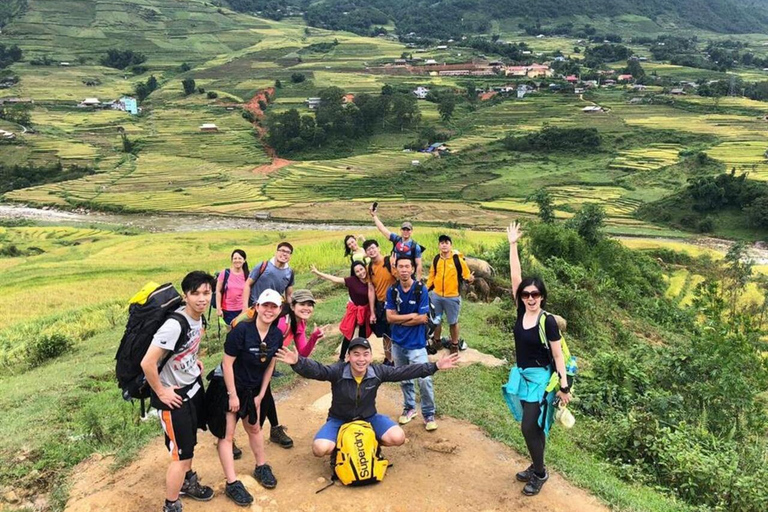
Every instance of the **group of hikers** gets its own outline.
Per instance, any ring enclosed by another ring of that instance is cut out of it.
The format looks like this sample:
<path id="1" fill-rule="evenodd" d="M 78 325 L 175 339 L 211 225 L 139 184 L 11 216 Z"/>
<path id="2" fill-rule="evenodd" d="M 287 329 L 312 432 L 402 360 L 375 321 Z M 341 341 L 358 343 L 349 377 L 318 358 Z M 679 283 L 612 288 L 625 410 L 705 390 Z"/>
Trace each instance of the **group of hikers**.
<path id="1" fill-rule="evenodd" d="M 345 257 L 349 258 L 350 276 L 342 278 L 310 268 L 315 276 L 346 287 L 350 298 L 338 328 L 343 337 L 338 361 L 328 366 L 309 358 L 324 332 L 317 328 L 308 333 L 307 327 L 317 302 L 309 289 L 294 289 L 294 271 L 289 264 L 295 248 L 288 242 L 280 242 L 273 257 L 249 269 L 245 250 L 233 250 L 229 266 L 214 277 L 202 271 L 191 272 L 181 281 L 183 304 L 157 330 L 140 364 L 151 390 L 150 404 L 157 409 L 172 461 L 167 469 L 164 512 L 182 511 L 181 496 L 203 501 L 213 499 L 213 488 L 203 485 L 191 467 L 199 429 L 208 429 L 218 439 L 217 448 L 226 482 L 225 495 L 238 505 L 249 506 L 254 498 L 236 475 L 234 460 L 243 455 L 234 442 L 236 426 L 241 419 L 256 464 L 252 475 L 263 488 L 273 489 L 278 482 L 267 460 L 263 427 L 269 419 L 271 443 L 290 449 L 294 443 L 280 423 L 270 386 L 277 360 L 290 365 L 293 371 L 305 378 L 331 382 L 332 401 L 326 422 L 313 437 L 312 453 L 319 458 L 335 453 L 340 428 L 355 419 L 369 422 L 381 446 L 401 446 L 407 438 L 402 427 L 418 416 L 414 378 L 418 380 L 424 429 L 436 430 L 433 373 L 456 368 L 459 358 L 459 315 L 461 307 L 461 282 L 475 279 L 462 254 L 453 248 L 451 237 L 444 234 L 438 240 L 439 251 L 423 284 L 422 248 L 413 238 L 413 224 L 403 221 L 399 235 L 390 232 L 379 219 L 373 206 L 370 211 L 377 229 L 394 245 L 390 254 L 383 254 L 378 241 L 350 235 L 344 238 Z M 522 277 L 517 245 L 522 233 L 517 222 L 508 227 L 512 289 L 518 312 L 514 332 L 516 363 L 505 390 L 515 401 L 532 464 L 516 475 L 527 495 L 536 495 L 548 478 L 543 458 L 554 398 L 567 405 L 570 395 L 558 325 L 553 316 L 545 313 L 546 289 L 542 280 Z M 207 390 L 203 383 L 203 363 L 197 356 L 204 330 L 204 315 L 214 299 L 217 314 L 228 327 L 221 364 L 207 374 Z M 376 411 L 377 390 L 383 382 L 400 382 L 404 408 L 397 422 Z M 439 343 L 443 318 L 450 325 L 450 341 L 437 362 L 428 362 L 428 346 Z M 382 364 L 374 363 L 369 337 L 373 333 L 382 339 L 385 353 Z M 539 332 L 542 325 L 549 343 L 542 344 Z M 429 340 L 427 324 L 431 321 L 436 324 Z M 548 386 L 551 379 L 559 381 L 557 391 Z"/>

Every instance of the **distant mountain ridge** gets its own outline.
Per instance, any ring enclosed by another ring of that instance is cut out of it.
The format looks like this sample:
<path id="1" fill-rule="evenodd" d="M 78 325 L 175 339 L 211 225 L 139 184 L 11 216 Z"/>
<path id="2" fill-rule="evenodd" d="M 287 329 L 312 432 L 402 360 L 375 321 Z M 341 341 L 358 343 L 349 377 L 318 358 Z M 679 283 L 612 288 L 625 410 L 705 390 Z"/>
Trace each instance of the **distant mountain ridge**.
<path id="1" fill-rule="evenodd" d="M 413 33 L 429 37 L 449 37 L 490 31 L 492 21 L 512 18 L 525 19 L 533 23 L 547 24 L 571 16 L 609 18 L 625 15 L 643 16 L 651 20 L 662 19 L 685 26 L 725 33 L 768 32 L 768 0 L 583 0 L 576 2 L 564 2 L 558 0 L 323 0 L 316 2 L 309 0 L 228 0 L 233 9 L 248 12 L 258 11 L 267 16 L 278 16 L 296 12 L 297 7 L 302 11 L 309 24 L 323 28 L 352 30 L 362 34 L 374 27 L 394 22 L 399 34 Z"/>

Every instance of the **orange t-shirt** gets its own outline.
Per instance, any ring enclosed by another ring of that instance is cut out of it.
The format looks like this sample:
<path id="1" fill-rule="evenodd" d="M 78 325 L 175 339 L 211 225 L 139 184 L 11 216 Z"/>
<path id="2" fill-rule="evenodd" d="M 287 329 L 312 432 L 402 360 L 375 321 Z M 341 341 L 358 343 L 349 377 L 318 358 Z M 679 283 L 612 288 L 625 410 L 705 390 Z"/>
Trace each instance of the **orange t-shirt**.
<path id="1" fill-rule="evenodd" d="M 396 278 L 393 275 L 384 265 L 384 260 L 382 257 L 382 261 L 378 264 L 372 262 L 370 266 L 372 273 L 370 278 L 375 290 L 377 300 L 381 302 L 385 302 L 388 289 L 396 282 Z"/>

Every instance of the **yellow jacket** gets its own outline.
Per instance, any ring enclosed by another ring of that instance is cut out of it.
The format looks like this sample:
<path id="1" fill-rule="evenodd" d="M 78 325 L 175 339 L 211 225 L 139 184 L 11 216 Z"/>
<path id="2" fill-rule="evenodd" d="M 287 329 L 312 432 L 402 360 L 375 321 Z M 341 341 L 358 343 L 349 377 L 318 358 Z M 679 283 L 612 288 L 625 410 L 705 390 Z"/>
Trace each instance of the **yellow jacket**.
<path id="1" fill-rule="evenodd" d="M 436 264 L 433 259 L 433 264 L 430 269 L 427 284 L 428 290 L 434 290 L 436 294 L 442 297 L 456 297 L 460 295 L 458 276 L 454 255 L 457 255 L 461 266 L 463 279 L 467 280 L 471 274 L 464 257 L 459 251 L 455 250 L 449 258 L 444 258 L 438 253 Z"/>

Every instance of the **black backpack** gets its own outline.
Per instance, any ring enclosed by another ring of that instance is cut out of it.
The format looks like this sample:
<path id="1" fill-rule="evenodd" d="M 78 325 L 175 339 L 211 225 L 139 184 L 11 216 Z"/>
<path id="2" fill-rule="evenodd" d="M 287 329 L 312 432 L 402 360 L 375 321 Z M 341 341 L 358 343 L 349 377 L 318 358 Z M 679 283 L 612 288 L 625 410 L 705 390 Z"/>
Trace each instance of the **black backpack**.
<path id="1" fill-rule="evenodd" d="M 224 279 L 223 279 L 221 295 L 223 300 L 227 290 L 227 286 L 231 271 L 230 269 L 225 269 L 224 271 Z M 211 302 L 209 308 L 209 318 L 210 316 L 210 311 L 217 308 L 215 288 L 212 294 Z M 214 275 L 214 280 L 217 281 L 219 276 L 221 272 L 216 272 Z"/>
<path id="2" fill-rule="evenodd" d="M 464 282 L 463 271 L 458 253 L 453 253 L 453 260 L 457 271 L 458 285 L 460 291 Z M 437 276 L 437 264 L 440 259 L 440 254 L 437 254 L 433 260 L 432 265 L 430 272 L 434 272 L 435 279 Z M 430 289 L 430 291 L 434 288 L 434 284 Z"/>
<path id="3" fill-rule="evenodd" d="M 134 398 L 142 399 L 142 410 L 144 406 L 143 400 L 150 396 L 150 388 L 141 367 L 141 362 L 145 355 L 157 330 L 162 326 L 167 319 L 172 318 L 179 322 L 181 326 L 181 334 L 174 347 L 163 360 L 158 370 L 160 372 L 171 357 L 175 353 L 180 341 L 188 337 L 190 329 L 189 323 L 185 316 L 175 311 L 183 304 L 183 299 L 170 282 L 160 286 L 150 293 L 144 304 L 133 303 L 129 307 L 129 314 L 127 324 L 116 355 L 116 377 L 124 399 L 129 401 Z"/>

